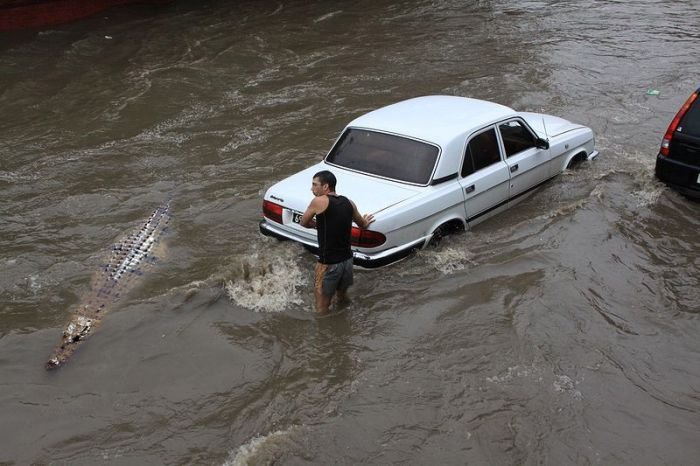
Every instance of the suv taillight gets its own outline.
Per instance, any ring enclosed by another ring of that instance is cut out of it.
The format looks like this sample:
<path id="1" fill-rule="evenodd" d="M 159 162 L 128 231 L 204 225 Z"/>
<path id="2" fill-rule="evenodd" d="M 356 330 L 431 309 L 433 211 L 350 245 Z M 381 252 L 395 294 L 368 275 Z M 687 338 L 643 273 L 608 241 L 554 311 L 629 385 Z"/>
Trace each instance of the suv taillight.
<path id="1" fill-rule="evenodd" d="M 382 245 L 386 241 L 386 237 L 382 233 L 374 231 L 361 229 L 357 227 L 352 227 L 351 234 L 351 244 L 354 246 L 366 248 L 373 248 Z"/>
<path id="2" fill-rule="evenodd" d="M 282 216 L 283 210 L 282 206 L 264 199 L 262 209 L 263 207 L 263 215 L 267 218 L 278 223 L 283 223 Z"/>
<path id="3" fill-rule="evenodd" d="M 669 156 L 670 145 L 673 135 L 682 119 L 686 113 L 698 96 L 698 90 L 692 94 L 690 96 L 678 112 L 668 127 L 661 144 L 660 153 L 665 157 Z"/>

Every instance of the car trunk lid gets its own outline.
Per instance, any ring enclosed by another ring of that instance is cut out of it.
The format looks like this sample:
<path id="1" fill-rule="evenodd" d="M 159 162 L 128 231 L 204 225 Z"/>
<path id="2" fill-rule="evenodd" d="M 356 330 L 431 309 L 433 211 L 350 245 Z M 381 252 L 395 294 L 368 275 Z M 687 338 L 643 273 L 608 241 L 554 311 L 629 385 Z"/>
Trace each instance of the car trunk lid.
<path id="1" fill-rule="evenodd" d="M 306 209 L 313 197 L 310 188 L 313 175 L 322 170 L 330 170 L 337 178 L 337 193 L 353 200 L 361 214 L 376 214 L 394 205 L 399 204 L 414 196 L 420 191 L 421 187 L 400 183 L 350 171 L 323 163 L 319 163 L 293 175 L 277 183 L 268 189 L 264 199 L 277 203 L 290 210 L 303 213 Z"/>

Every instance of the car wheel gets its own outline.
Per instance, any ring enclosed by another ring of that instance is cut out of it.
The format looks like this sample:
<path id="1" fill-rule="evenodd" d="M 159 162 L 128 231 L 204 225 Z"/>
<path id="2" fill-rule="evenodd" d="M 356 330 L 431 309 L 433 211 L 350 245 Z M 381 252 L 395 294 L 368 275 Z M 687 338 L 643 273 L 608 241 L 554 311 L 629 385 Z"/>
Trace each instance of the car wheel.
<path id="1" fill-rule="evenodd" d="M 568 164 L 566 168 L 568 169 L 572 169 L 580 165 L 583 161 L 587 160 L 587 154 L 586 154 L 582 152 L 574 156 Z"/>
<path id="2" fill-rule="evenodd" d="M 461 222 L 457 220 L 452 221 L 448 222 L 441 225 L 437 228 L 434 231 L 431 238 L 428 243 L 428 246 L 436 246 L 441 242 L 442 238 L 446 236 L 455 232 L 464 230 L 464 226 Z"/>
<path id="3" fill-rule="evenodd" d="M 438 245 L 441 241 L 445 234 L 444 228 L 441 226 L 436 229 L 433 233 L 431 238 L 428 243 L 428 246 L 434 247 Z"/>

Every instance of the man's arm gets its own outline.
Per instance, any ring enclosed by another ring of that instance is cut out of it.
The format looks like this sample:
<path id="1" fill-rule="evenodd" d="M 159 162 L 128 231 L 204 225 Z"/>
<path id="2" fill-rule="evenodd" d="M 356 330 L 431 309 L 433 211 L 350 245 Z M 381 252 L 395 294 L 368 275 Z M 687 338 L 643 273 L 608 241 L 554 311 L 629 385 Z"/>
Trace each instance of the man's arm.
<path id="1" fill-rule="evenodd" d="M 362 229 L 366 229 L 374 220 L 374 215 L 370 214 L 361 215 L 358 210 L 354 202 L 350 201 L 353 207 L 353 221 Z"/>
<path id="2" fill-rule="evenodd" d="M 324 212 L 328 205 L 328 200 L 326 196 L 319 196 L 313 198 L 303 215 L 300 221 L 300 225 L 306 228 L 316 228 L 316 222 L 314 216 L 323 212 Z"/>

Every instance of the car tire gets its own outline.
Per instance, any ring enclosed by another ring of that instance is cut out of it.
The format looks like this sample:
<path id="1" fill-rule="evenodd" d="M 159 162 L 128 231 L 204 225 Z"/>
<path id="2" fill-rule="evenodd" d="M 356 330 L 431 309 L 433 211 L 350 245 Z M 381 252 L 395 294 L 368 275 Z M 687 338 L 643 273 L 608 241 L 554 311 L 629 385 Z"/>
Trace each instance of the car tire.
<path id="1" fill-rule="evenodd" d="M 445 232 L 443 226 L 440 226 L 433 232 L 428 244 L 429 247 L 434 247 L 440 244 L 441 240 L 445 236 Z"/>
<path id="2" fill-rule="evenodd" d="M 437 246 L 441 241 L 444 237 L 455 232 L 464 230 L 464 225 L 457 220 L 452 220 L 441 225 L 433 231 L 431 238 L 428 242 L 428 246 Z"/>
<path id="3" fill-rule="evenodd" d="M 577 167 L 578 166 L 580 166 L 583 161 L 587 160 L 587 154 L 583 152 L 576 154 L 567 165 L 566 169 L 573 169 Z"/>

